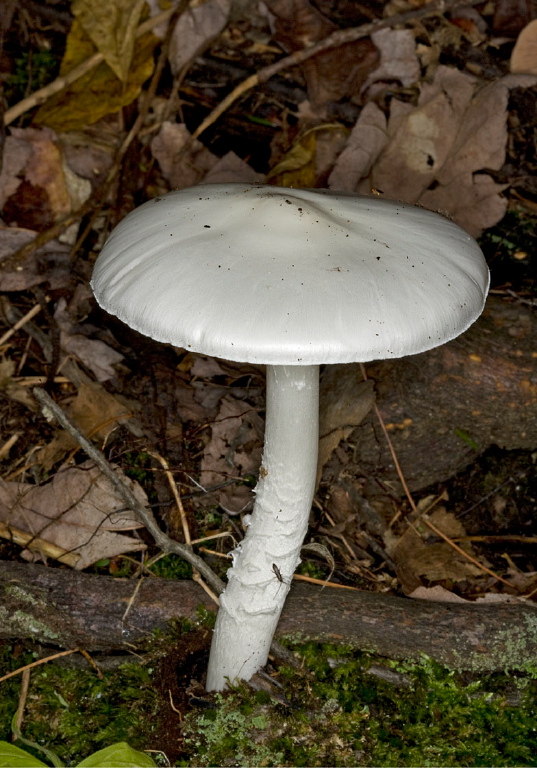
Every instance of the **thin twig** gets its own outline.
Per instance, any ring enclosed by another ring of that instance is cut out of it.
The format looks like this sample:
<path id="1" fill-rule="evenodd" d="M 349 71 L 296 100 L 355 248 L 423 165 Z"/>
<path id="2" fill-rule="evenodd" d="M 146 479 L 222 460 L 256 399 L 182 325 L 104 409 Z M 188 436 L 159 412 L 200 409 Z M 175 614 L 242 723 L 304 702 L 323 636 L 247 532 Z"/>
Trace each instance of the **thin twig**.
<path id="1" fill-rule="evenodd" d="M 192 544 L 188 522 L 184 508 L 177 486 L 177 484 L 170 469 L 167 461 L 159 453 L 148 451 L 149 455 L 156 459 L 160 463 L 163 468 L 178 509 L 186 545 L 191 546 Z"/>
<path id="2" fill-rule="evenodd" d="M 510 582 L 504 579 L 485 566 L 460 547 L 437 527 L 426 518 L 422 518 L 422 520 L 435 534 L 439 536 L 460 554 L 480 569 L 494 578 L 512 588 L 513 586 Z"/>
<path id="3" fill-rule="evenodd" d="M 136 586 L 128 601 L 127 606 L 121 620 L 123 625 L 124 624 L 137 596 L 140 589 L 143 581 L 143 577 L 141 577 L 136 581 Z"/>
<path id="4" fill-rule="evenodd" d="M 220 602 L 219 598 L 210 588 L 203 580 L 200 574 L 194 569 L 192 576 L 192 580 L 200 586 L 217 606 L 219 606 Z"/>
<path id="5" fill-rule="evenodd" d="M 104 456 L 79 430 L 70 420 L 63 411 L 45 391 L 39 388 L 34 388 L 33 392 L 36 399 L 44 409 L 44 414 L 55 418 L 60 424 L 74 438 L 89 457 L 93 460 L 110 482 L 115 490 L 129 508 L 139 519 L 153 537 L 157 546 L 167 554 L 173 553 L 178 555 L 200 571 L 216 592 L 221 593 L 224 588 L 223 582 L 191 548 L 173 540 L 162 531 L 156 521 L 151 510 L 142 505 L 128 486 L 112 468 Z"/>
<path id="6" fill-rule="evenodd" d="M 56 653 L 52 655 L 38 660 L 9 673 L 0 678 L 0 683 L 6 680 L 24 672 L 37 666 L 48 662 L 60 657 L 80 652 L 80 649 L 76 648 Z"/>
<path id="7" fill-rule="evenodd" d="M 376 403 L 373 403 L 373 409 L 386 439 L 388 446 L 396 471 L 405 493 L 413 511 L 417 512 L 417 507 L 412 497 L 401 468 L 392 442 L 382 417 Z M 368 379 L 365 367 L 361 362 L 360 367 L 364 381 Z"/>
<path id="8" fill-rule="evenodd" d="M 41 311 L 42 308 L 40 304 L 36 304 L 19 320 L 7 331 L 0 338 L 0 346 L 4 343 L 30 320 L 37 314 Z"/>

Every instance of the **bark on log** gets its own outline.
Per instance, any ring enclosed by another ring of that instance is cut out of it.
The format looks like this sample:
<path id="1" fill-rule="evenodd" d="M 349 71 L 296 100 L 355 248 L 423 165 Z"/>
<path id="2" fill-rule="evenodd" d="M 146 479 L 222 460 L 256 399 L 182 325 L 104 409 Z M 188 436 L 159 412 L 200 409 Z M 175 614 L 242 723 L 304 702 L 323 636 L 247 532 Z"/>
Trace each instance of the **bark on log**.
<path id="1" fill-rule="evenodd" d="M 436 603 L 347 590 L 324 589 L 297 583 L 291 588 L 277 632 L 277 637 L 287 636 L 346 644 L 391 658 L 416 658 L 423 652 L 438 661 L 460 669 L 489 670 L 522 667 L 533 659 L 537 651 L 537 608 L 530 604 L 496 604 L 492 605 Z M 18 563 L 0 561 L 0 638 L 32 639 L 46 644 L 70 648 L 79 647 L 95 651 L 131 649 L 156 628 L 164 629 L 171 618 L 180 617 L 195 620 L 198 606 L 215 607 L 196 583 L 158 579 L 145 579 L 137 590 L 137 582 Z"/>
<path id="2" fill-rule="evenodd" d="M 490 297 L 481 318 L 465 333 L 450 343 L 422 354 L 398 360 L 378 362 L 366 365 L 367 374 L 375 383 L 378 407 L 390 433 L 397 456 L 410 489 L 415 491 L 449 478 L 475 460 L 477 456 L 492 445 L 507 449 L 534 449 L 537 445 L 537 354 L 535 346 L 537 335 L 537 315 L 528 307 L 513 299 Z M 375 415 L 370 412 L 349 439 L 355 446 L 356 474 L 366 474 L 389 483 L 390 487 L 401 490 L 390 453 Z M 362 376 L 358 365 L 328 366 L 324 374 L 323 389 L 337 399 L 339 390 L 345 391 L 351 378 L 360 383 Z"/>

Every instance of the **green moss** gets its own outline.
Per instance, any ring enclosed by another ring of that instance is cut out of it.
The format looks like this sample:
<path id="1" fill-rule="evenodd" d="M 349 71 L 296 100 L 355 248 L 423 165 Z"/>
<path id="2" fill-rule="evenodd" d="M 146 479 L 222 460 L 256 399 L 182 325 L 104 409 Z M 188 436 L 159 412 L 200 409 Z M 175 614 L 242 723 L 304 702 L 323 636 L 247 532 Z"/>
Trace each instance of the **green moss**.
<path id="1" fill-rule="evenodd" d="M 62 759 L 72 764 L 98 749 L 120 741 L 127 741 L 134 747 L 142 747 L 151 742 L 156 720 L 157 699 L 151 684 L 151 669 L 137 664 L 126 664 L 111 672 L 104 672 L 101 680 L 93 669 L 69 669 L 50 663 L 32 670 L 22 731 L 25 738 L 51 749 Z M 11 720 L 17 708 L 20 685 L 20 676 L 4 681 L 0 701 L 0 739 L 11 741 Z M 35 661 L 35 654 L 18 653 L 17 647 L 7 644 L 2 649 L 0 660 L 3 673 Z"/>
<path id="2" fill-rule="evenodd" d="M 151 572 L 157 576 L 163 578 L 183 580 L 192 578 L 192 566 L 177 555 L 171 554 L 158 559 L 151 567 Z"/>
<path id="3" fill-rule="evenodd" d="M 450 670 L 426 658 L 417 663 L 399 663 L 382 661 L 346 648 L 310 643 L 299 647 L 306 665 L 315 675 L 305 679 L 290 669 L 281 670 L 279 677 L 290 705 L 284 706 L 273 700 L 269 703 L 244 686 L 216 698 L 216 708 L 213 712 L 187 715 L 188 746 L 194 753 L 189 764 L 210 765 L 367 766 L 508 766 L 537 765 L 537 693 L 534 670 L 512 676 L 503 673 L 478 677 Z M 395 685 L 369 673 L 373 661 L 382 664 L 401 684 Z M 515 706 L 509 704 L 507 693 L 515 684 L 523 686 Z"/>
<path id="4" fill-rule="evenodd" d="M 7 76 L 5 83 L 5 93 L 9 103 L 15 103 L 28 95 L 28 91 L 34 91 L 43 87 L 54 79 L 58 70 L 60 61 L 57 54 L 46 50 L 36 50 L 25 52 L 13 62 L 13 73 Z"/>
<path id="5" fill-rule="evenodd" d="M 529 664 L 517 671 L 491 674 L 449 670 L 425 657 L 417 662 L 391 662 L 344 647 L 310 642 L 295 647 L 303 658 L 306 675 L 289 668 L 279 668 L 277 678 L 283 688 L 270 691 L 242 685 L 229 692 L 206 698 L 214 708 L 191 709 L 183 721 L 181 758 L 177 765 L 304 766 L 537 766 L 537 669 Z M 159 725 L 162 713 L 170 711 L 161 683 L 157 688 L 153 665 L 126 664 L 100 679 L 92 669 L 71 669 L 49 664 L 32 671 L 22 735 L 55 751 L 62 759 L 74 762 L 93 751 L 124 739 L 137 749 L 165 749 Z M 10 740 L 10 723 L 18 702 L 20 678 L 4 681 L 0 701 L 0 738 Z M 7 644 L 0 656 L 0 675 L 33 661 L 36 655 Z M 176 625 L 173 636 L 160 634 L 153 639 L 152 658 L 168 651 L 176 641 L 187 640 L 188 625 Z M 179 718 L 173 718 L 173 728 L 181 728 Z M 385 668 L 380 678 L 378 666 Z"/>

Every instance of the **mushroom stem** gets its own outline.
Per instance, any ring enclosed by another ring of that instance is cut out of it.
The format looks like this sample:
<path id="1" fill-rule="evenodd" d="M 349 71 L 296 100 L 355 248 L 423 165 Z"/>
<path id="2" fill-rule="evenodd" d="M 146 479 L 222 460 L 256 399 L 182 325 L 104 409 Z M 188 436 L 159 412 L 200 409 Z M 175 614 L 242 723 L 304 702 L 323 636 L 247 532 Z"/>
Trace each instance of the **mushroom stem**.
<path id="1" fill-rule="evenodd" d="M 244 518 L 247 526 L 246 536 L 233 553 L 233 566 L 228 572 L 228 585 L 222 595 L 212 642 L 207 679 L 207 690 L 221 690 L 238 679 L 248 680 L 266 663 L 271 643 L 290 585 L 293 574 L 300 561 L 300 551 L 307 529 L 315 485 L 318 451 L 319 366 L 274 365 L 267 367 L 267 395 L 264 451 L 253 514 Z"/>

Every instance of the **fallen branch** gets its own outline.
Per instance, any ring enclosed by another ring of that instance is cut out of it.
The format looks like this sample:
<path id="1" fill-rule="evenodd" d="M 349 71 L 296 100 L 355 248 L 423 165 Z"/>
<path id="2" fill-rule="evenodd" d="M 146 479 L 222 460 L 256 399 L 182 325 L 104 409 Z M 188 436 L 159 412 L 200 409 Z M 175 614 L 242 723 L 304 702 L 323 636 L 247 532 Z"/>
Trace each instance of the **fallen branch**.
<path id="1" fill-rule="evenodd" d="M 439 603 L 349 590 L 325 590 L 305 584 L 293 584 L 277 630 L 277 637 L 291 636 L 296 639 L 309 639 L 349 645 L 395 659 L 416 659 L 423 653 L 440 662 L 456 668 L 480 670 L 517 669 L 531 662 L 537 651 L 537 609 L 531 602 L 480 604 Z M 25 564 L 0 561 L 0 591 L 3 608 L 0 626 L 0 638 L 31 638 L 46 644 L 71 648 L 76 647 L 94 651 L 130 650 L 156 629 L 165 629 L 170 619 L 180 617 L 197 622 L 199 606 L 214 610 L 213 602 L 194 582 L 149 578 L 143 580 L 132 601 L 133 581 Z M 130 600 L 130 610 L 124 614 Z"/>

